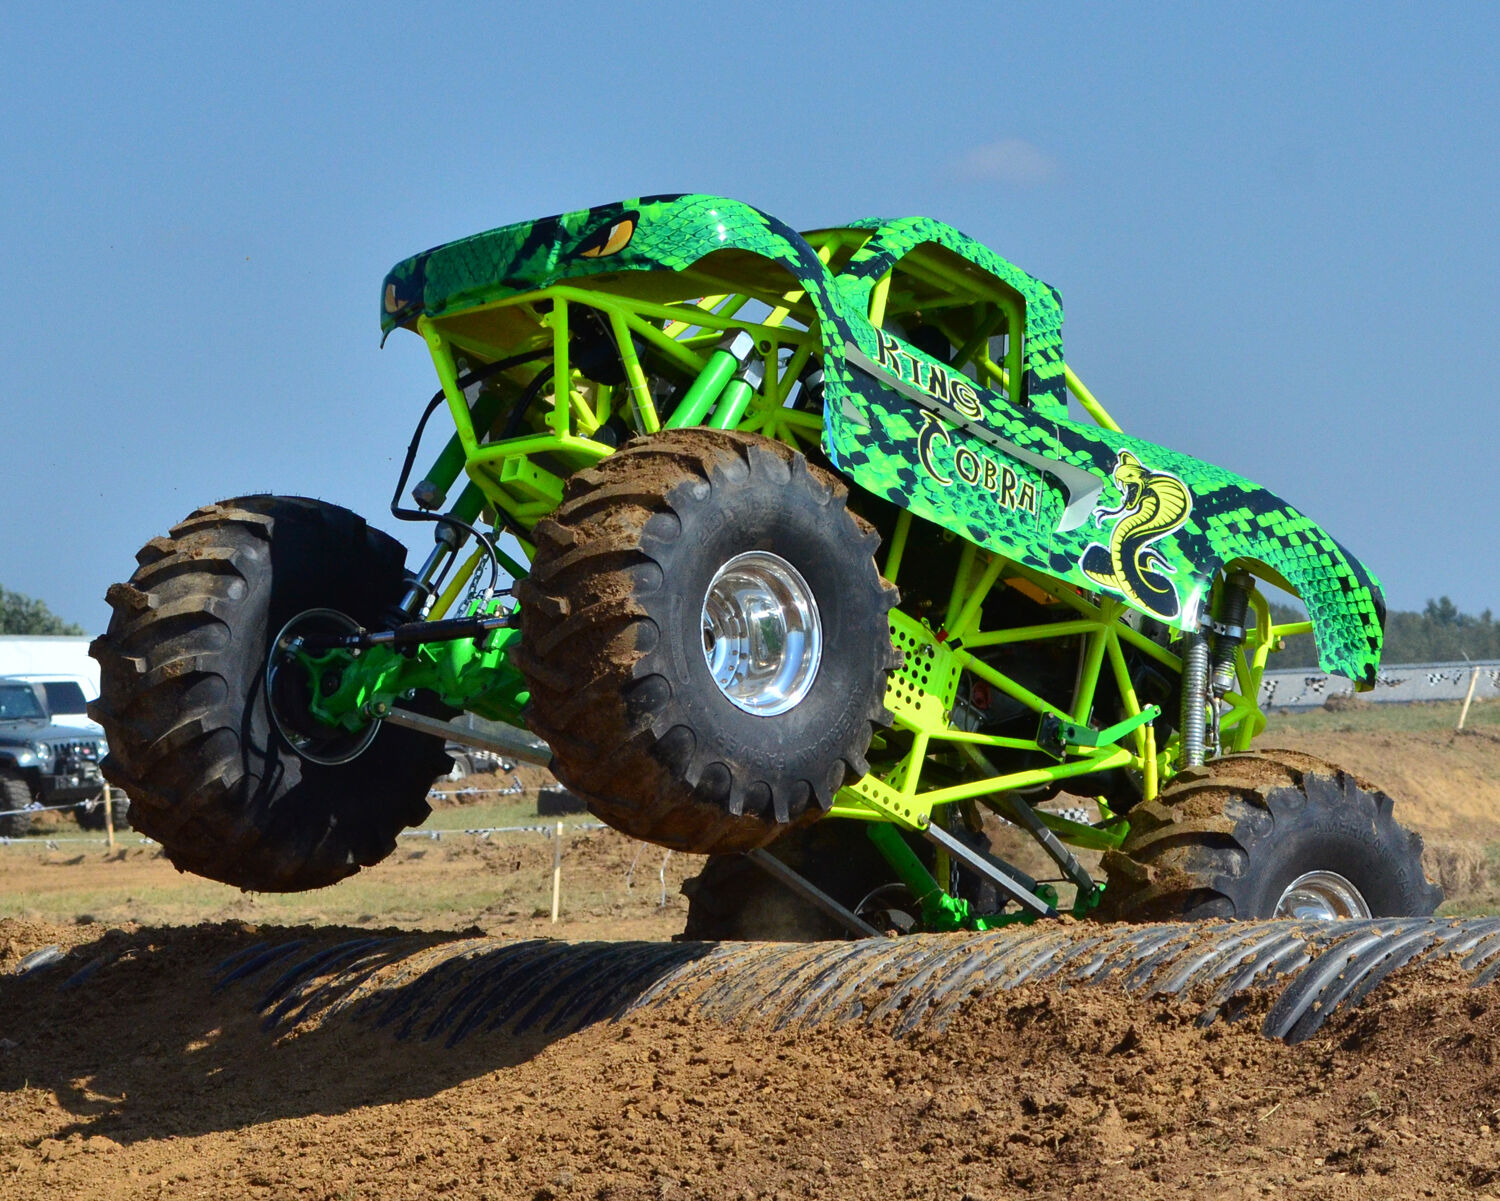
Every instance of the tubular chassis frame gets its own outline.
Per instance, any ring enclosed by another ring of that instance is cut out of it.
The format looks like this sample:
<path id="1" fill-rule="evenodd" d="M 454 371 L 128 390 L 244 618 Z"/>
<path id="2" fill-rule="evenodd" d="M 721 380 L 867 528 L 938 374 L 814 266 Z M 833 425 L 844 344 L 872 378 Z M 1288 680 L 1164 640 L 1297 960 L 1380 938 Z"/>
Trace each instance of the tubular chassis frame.
<path id="1" fill-rule="evenodd" d="M 622 423 L 636 435 L 696 424 L 756 433 L 815 455 L 825 426 L 821 405 L 805 406 L 798 383 L 822 348 L 817 313 L 803 290 L 745 286 L 696 267 L 648 278 L 659 299 L 615 293 L 610 278 L 563 283 L 469 307 L 451 317 L 418 316 L 414 325 L 429 350 L 455 431 L 424 480 L 440 506 L 462 473 L 468 480 L 447 513 L 469 524 L 487 516 L 531 554 L 528 532 L 560 504 L 566 476 L 613 453 L 607 432 Z M 871 772 L 839 793 L 829 816 L 920 830 L 976 823 L 975 804 L 986 804 L 1014 821 L 1025 790 L 1107 770 L 1131 771 L 1149 801 L 1174 774 L 1179 736 L 1158 740 L 1154 706 L 1140 704 L 1126 661 L 1127 647 L 1178 676 L 1182 657 L 1123 620 L 1129 608 L 965 540 L 939 625 L 893 609 L 890 633 L 906 662 L 892 674 L 886 700 L 894 718 L 892 736 L 871 745 Z M 519 633 L 505 625 L 478 639 L 428 641 L 413 657 L 382 647 L 309 656 L 315 682 L 330 665 L 340 668 L 340 687 L 314 697 L 314 713 L 348 728 L 385 715 L 411 687 L 433 687 L 445 702 L 520 726 L 527 693 L 506 655 Z M 1234 656 L 1235 683 L 1216 718 L 1220 752 L 1245 750 L 1266 724 L 1256 699 L 1267 660 L 1284 636 L 1311 631 L 1312 622 L 1273 624 L 1265 598 L 1253 591 L 1246 640 Z M 976 655 L 984 648 L 1062 638 L 1082 640 L 1077 682 L 1070 696 L 1041 696 Z M 503 614 L 501 601 L 478 586 L 485 550 L 477 547 L 453 569 L 458 548 L 440 540 L 422 573 L 433 585 L 423 620 Z M 1038 738 L 1007 737 L 957 728 L 951 718 L 965 672 L 1037 714 Z M 1001 363 L 991 359 L 991 331 L 1021 331 L 1025 322 L 1016 308 L 997 304 L 993 324 L 962 341 L 955 367 L 970 365 L 977 381 L 1009 396 L 1022 371 L 1022 336 L 1009 336 Z M 994 589 L 1012 586 L 1070 613 L 1068 619 L 1015 628 L 983 629 L 981 608 Z M 1090 825 L 1035 809 L 1035 820 L 1071 847 L 1105 851 L 1122 844 L 1130 825 L 1100 801 L 1101 821 Z M 624 370 L 622 384 L 598 384 L 570 362 L 570 332 L 585 324 L 606 332 Z M 823 265 L 836 274 L 871 234 L 868 229 L 840 229 L 805 235 Z M 915 516 L 901 509 L 883 552 L 882 573 L 899 587 Z M 1107 674 L 1122 700 L 1126 719 L 1106 731 L 1092 729 L 1096 692 Z M 1063 369 L 1067 391 L 1097 427 L 1120 428 L 1069 367 Z M 542 359 L 501 372 L 487 388 L 465 387 L 465 374 L 483 364 L 542 351 Z M 525 430 L 496 437 L 497 420 L 529 386 L 536 397 Z M 1054 763 L 1003 773 L 988 763 L 992 751 L 1036 752 Z M 651 378 L 668 370 L 687 384 L 663 422 Z M 890 270 L 870 289 L 870 322 L 879 327 L 892 300 Z M 975 304 L 971 280 L 951 275 L 932 280 L 962 302 Z M 947 924 L 994 925 L 947 901 Z M 725 355 L 728 338 L 741 333 L 754 342 L 745 356 Z M 527 568 L 503 555 L 505 569 L 519 578 Z M 939 851 L 936 878 L 947 879 L 946 855 Z M 959 783 L 933 781 L 958 766 Z"/>

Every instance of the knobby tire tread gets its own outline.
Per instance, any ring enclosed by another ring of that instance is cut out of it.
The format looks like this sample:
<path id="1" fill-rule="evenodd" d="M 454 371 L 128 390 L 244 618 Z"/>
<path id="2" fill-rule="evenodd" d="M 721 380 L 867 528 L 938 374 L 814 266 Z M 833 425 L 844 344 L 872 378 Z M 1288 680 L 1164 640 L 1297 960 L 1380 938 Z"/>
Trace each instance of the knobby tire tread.
<path id="1" fill-rule="evenodd" d="M 158 841 L 178 868 L 249 889 L 291 892 L 331 884 L 388 855 L 401 828 L 425 820 L 427 786 L 449 764 L 440 740 L 384 728 L 366 753 L 349 763 L 344 797 L 333 771 L 302 763 L 265 724 L 260 671 L 287 604 L 297 611 L 319 605 L 290 600 L 331 585 L 362 610 L 366 621 L 378 615 L 400 587 L 404 549 L 347 510 L 302 498 L 252 496 L 206 506 L 142 548 L 132 580 L 108 589 L 113 620 L 90 650 L 101 666 L 101 697 L 90 709 L 109 737 L 104 775 L 130 797 L 132 826 Z"/>
<path id="2" fill-rule="evenodd" d="M 877 614 L 882 633 L 896 590 L 880 579 L 871 558 L 879 539 L 870 526 L 847 508 L 844 485 L 784 445 L 750 435 L 693 428 L 637 440 L 569 480 L 561 506 L 534 529 L 537 549 L 532 572 L 519 588 L 524 636 L 516 661 L 533 688 L 527 724 L 554 749 L 554 772 L 605 821 L 629 834 L 679 850 L 716 853 L 749 849 L 826 812 L 839 786 L 867 770 L 864 755 L 873 728 L 890 720 L 883 703 L 885 673 L 897 662 L 890 646 L 860 649 L 872 658 L 858 719 L 815 779 L 787 779 L 733 769 L 714 755 L 711 735 L 683 715 L 682 689 L 650 666 L 653 653 L 664 638 L 663 566 L 680 561 L 684 532 L 716 498 L 739 486 L 766 487 L 774 475 L 795 503 L 815 505 L 833 533 L 832 552 L 848 562 L 847 596 L 838 599 L 853 612 Z"/>
<path id="3" fill-rule="evenodd" d="M 1441 901 L 1441 890 L 1427 881 L 1421 869 L 1422 838 L 1393 821 L 1391 798 L 1364 779 L 1303 752 L 1269 749 L 1230 755 L 1182 773 L 1155 801 L 1139 804 L 1130 811 L 1131 829 L 1123 847 L 1104 856 L 1107 885 L 1100 916 L 1108 920 L 1144 921 L 1265 917 L 1267 875 L 1299 840 L 1327 834 L 1318 827 L 1343 822 L 1354 832 L 1341 847 L 1336 832 L 1326 854 L 1333 859 L 1316 865 L 1349 877 L 1370 902 L 1375 916 L 1430 915 Z"/>

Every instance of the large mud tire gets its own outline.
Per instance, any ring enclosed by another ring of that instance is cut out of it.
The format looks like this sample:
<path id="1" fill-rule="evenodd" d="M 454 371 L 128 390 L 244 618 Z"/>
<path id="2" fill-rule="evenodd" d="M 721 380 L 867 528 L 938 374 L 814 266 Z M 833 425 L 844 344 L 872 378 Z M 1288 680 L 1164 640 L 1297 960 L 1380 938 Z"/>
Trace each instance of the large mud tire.
<path id="1" fill-rule="evenodd" d="M 101 697 L 89 709 L 108 734 L 104 775 L 129 795 L 131 826 L 159 842 L 178 869 L 258 891 L 299 891 L 333 883 L 389 855 L 398 831 L 426 819 L 428 786 L 450 766 L 441 739 L 384 726 L 362 755 L 333 767 L 300 759 L 276 729 L 266 699 L 265 668 L 271 643 L 289 619 L 311 608 L 332 608 L 367 626 L 377 626 L 402 589 L 404 549 L 350 511 L 310 499 L 251 495 L 202 508 L 140 551 L 135 575 L 106 593 L 114 612 L 107 631 L 90 648 L 101 667 Z"/>
<path id="2" fill-rule="evenodd" d="M 704 853 L 749 850 L 826 812 L 840 786 L 864 774 L 872 728 L 890 720 L 883 704 L 887 673 L 898 662 L 889 637 L 888 612 L 897 596 L 873 563 L 879 535 L 847 508 L 844 485 L 788 447 L 751 435 L 695 429 L 636 439 L 594 468 L 575 474 L 555 515 L 537 526 L 534 570 L 521 587 L 522 649 L 516 660 L 532 688 L 528 723 L 554 750 L 553 772 L 603 820 L 628 834 L 678 850 Z M 811 589 L 821 616 L 824 653 L 809 692 L 787 712 L 764 717 L 740 710 L 718 689 L 704 658 L 701 612 L 710 581 L 726 561 L 751 550 L 770 551 L 795 567 Z"/>
<path id="3" fill-rule="evenodd" d="M 843 924 L 797 894 L 742 854 L 710 855 L 699 875 L 685 879 L 681 891 L 688 899 L 688 913 L 681 940 L 817 941 L 855 937 Z M 919 907 L 871 839 L 863 821 L 831 819 L 785 834 L 767 850 L 842 905 L 881 930 L 912 931 L 920 923 Z M 1002 907 L 994 885 L 965 869 L 955 869 L 948 885 L 978 913 L 994 913 Z M 932 846 L 914 834 L 903 836 L 931 871 L 935 865 Z M 954 829 L 955 834 L 979 851 L 989 851 L 989 839 L 983 834 Z"/>
<path id="4" fill-rule="evenodd" d="M 33 816 L 27 810 L 34 801 L 30 786 L 24 776 L 11 770 L 0 770 L 0 812 L 7 815 L 0 818 L 0 837 L 21 837 L 29 833 L 33 823 Z"/>
<path id="5" fill-rule="evenodd" d="M 843 925 L 793 892 L 742 854 L 710 855 L 700 874 L 683 881 L 682 892 L 688 899 L 688 913 L 681 939 L 714 941 L 734 940 L 817 941 L 852 937 Z M 768 850 L 841 904 L 853 910 L 883 882 L 894 882 L 893 872 L 865 833 L 863 823 L 832 819 L 784 834 Z"/>
<path id="6" fill-rule="evenodd" d="M 1106 919 L 1138 921 L 1270 918 L 1287 887 L 1308 872 L 1335 872 L 1358 888 L 1373 916 L 1430 916 L 1442 900 L 1442 890 L 1427 880 L 1421 865 L 1422 839 L 1393 820 L 1391 797 L 1350 773 L 1308 755 L 1283 749 L 1227 756 L 1183 773 L 1155 801 L 1139 804 L 1130 810 L 1131 832 L 1121 848 L 1104 856 L 1107 886 L 1100 915 Z"/>

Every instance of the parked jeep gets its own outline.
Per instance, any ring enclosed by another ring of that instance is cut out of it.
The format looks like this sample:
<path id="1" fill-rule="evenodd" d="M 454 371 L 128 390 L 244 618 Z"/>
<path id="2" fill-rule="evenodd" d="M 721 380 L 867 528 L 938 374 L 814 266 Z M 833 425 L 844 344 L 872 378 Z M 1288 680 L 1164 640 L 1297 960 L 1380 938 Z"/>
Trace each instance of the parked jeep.
<path id="1" fill-rule="evenodd" d="M 0 677 L 0 836 L 16 837 L 29 831 L 35 808 L 79 802 L 78 815 L 80 826 L 103 825 L 102 794 L 104 781 L 98 766 L 107 750 L 104 738 L 88 730 L 52 724 L 42 685 L 23 680 Z"/>

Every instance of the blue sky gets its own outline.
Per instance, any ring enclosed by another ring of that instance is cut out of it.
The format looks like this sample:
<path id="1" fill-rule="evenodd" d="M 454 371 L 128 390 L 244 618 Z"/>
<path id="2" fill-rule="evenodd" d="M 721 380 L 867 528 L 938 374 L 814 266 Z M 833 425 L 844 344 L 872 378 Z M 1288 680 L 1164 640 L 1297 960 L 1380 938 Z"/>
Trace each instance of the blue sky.
<path id="1" fill-rule="evenodd" d="M 97 631 L 107 619 L 104 588 L 130 574 L 134 549 L 202 503 L 253 490 L 322 495 L 392 528 L 385 506 L 412 423 L 435 385 L 419 340 L 400 334 L 379 350 L 377 297 L 384 270 L 415 250 L 499 224 L 644 193 L 705 190 L 741 198 L 805 229 L 861 216 L 921 213 L 949 221 L 1062 290 L 1069 361 L 1130 431 L 1235 469 L 1293 500 L 1375 569 L 1397 609 L 1445 592 L 1470 612 L 1500 604 L 1494 525 L 1500 426 L 1496 355 L 1500 154 L 1499 17 L 1495 6 L 1042 4 L 478 5 L 35 5 L 9 3 L 0 14 L 1 251 L 10 312 L 0 328 L 0 393 L 7 435 L 0 456 L 0 582 Z"/>

